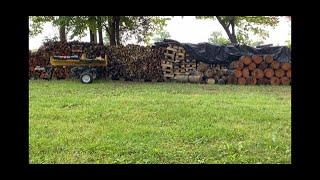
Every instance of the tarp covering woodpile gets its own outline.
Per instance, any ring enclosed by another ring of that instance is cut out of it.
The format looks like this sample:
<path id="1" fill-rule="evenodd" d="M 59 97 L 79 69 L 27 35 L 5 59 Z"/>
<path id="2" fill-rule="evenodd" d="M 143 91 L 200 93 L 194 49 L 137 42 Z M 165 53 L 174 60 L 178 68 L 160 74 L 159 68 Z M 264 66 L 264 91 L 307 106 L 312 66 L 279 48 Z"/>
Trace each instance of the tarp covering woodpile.
<path id="1" fill-rule="evenodd" d="M 288 47 L 284 46 L 268 46 L 257 48 L 244 45 L 215 45 L 208 43 L 190 44 L 192 43 L 180 43 L 180 42 L 168 39 L 163 40 L 165 41 L 155 43 L 156 46 L 162 47 L 166 47 L 170 44 L 172 44 L 184 47 L 187 53 L 194 58 L 199 61 L 208 64 L 217 64 L 228 65 L 232 62 L 239 59 L 241 56 L 248 55 L 259 55 L 272 54 L 274 60 L 281 62 L 291 62 L 291 51 Z"/>

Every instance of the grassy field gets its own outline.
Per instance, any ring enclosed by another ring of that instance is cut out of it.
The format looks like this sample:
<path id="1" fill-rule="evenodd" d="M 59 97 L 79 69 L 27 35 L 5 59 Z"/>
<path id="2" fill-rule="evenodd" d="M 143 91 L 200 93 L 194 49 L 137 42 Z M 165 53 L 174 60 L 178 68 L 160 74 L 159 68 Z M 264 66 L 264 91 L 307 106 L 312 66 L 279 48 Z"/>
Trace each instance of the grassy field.
<path id="1" fill-rule="evenodd" d="M 291 163 L 291 86 L 246 86 L 164 83 L 154 83 L 107 81 L 102 80 L 86 85 L 74 80 L 47 81 L 29 80 L 29 160 L 30 164 L 47 163 L 147 163 L 221 163 L 225 164 L 234 163 Z"/>

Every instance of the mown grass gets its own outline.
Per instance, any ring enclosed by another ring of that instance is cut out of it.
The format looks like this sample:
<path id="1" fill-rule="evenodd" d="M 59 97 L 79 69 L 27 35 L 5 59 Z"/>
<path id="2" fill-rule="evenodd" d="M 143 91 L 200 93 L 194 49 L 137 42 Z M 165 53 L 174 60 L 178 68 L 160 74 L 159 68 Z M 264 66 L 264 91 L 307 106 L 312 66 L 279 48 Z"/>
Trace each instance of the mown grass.
<path id="1" fill-rule="evenodd" d="M 100 80 L 88 85 L 73 80 L 59 81 L 47 81 L 29 80 L 29 163 L 139 163 L 193 163 L 221 163 L 225 164 L 236 163 L 291 163 L 291 86 L 250 86 L 216 85 L 171 83 L 151 83 L 111 81 Z"/>

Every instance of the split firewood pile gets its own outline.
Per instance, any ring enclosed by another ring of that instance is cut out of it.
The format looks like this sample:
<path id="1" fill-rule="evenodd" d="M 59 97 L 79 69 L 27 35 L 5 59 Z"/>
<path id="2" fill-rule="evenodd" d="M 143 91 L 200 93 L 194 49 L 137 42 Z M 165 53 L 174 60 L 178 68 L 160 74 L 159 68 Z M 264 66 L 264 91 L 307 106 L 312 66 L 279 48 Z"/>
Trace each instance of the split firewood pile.
<path id="1" fill-rule="evenodd" d="M 272 55 L 254 55 L 250 56 L 246 54 L 245 56 L 241 56 L 239 60 L 234 61 L 230 64 L 230 68 L 234 72 L 229 76 L 227 80 L 228 84 L 251 85 L 259 84 L 284 85 L 291 85 L 291 63 L 287 62 L 279 62 L 274 60 Z"/>
<path id="2" fill-rule="evenodd" d="M 161 48 L 155 48 L 149 46 L 145 47 L 137 45 L 130 45 L 124 46 L 112 47 L 108 47 L 107 52 L 108 59 L 107 72 L 107 76 L 114 80 L 120 80 L 118 79 L 129 81 L 163 81 L 163 76 L 160 64 L 160 62 L 163 52 Z"/>
<path id="3" fill-rule="evenodd" d="M 29 78 L 32 79 L 44 79 L 47 75 L 44 71 L 44 66 L 45 68 L 48 64 L 49 66 L 49 59 L 46 58 L 42 52 L 33 52 L 29 51 Z"/>
<path id="4" fill-rule="evenodd" d="M 164 57 L 161 61 L 161 65 L 163 73 L 164 80 L 167 81 L 175 80 L 185 82 L 200 82 L 202 76 L 200 72 L 198 71 L 197 70 L 197 61 L 188 54 L 186 52 L 184 48 L 178 45 L 174 44 L 170 44 L 165 48 L 163 48 L 163 51 Z"/>
<path id="5" fill-rule="evenodd" d="M 37 50 L 42 52 L 48 56 L 76 56 L 81 57 L 82 54 L 85 53 L 87 58 L 103 57 L 105 56 L 106 48 L 104 45 L 102 45 L 86 42 L 73 41 L 69 42 L 64 42 L 48 41 L 50 42 L 46 42 Z"/>

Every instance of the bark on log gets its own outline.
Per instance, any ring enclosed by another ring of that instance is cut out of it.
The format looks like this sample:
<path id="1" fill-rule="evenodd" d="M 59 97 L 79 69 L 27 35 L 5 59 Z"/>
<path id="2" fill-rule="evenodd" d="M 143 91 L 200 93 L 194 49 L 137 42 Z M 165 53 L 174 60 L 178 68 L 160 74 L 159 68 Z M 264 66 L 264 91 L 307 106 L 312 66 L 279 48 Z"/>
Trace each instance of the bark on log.
<path id="1" fill-rule="evenodd" d="M 291 69 L 290 69 L 286 72 L 286 76 L 290 78 L 291 78 Z"/>

